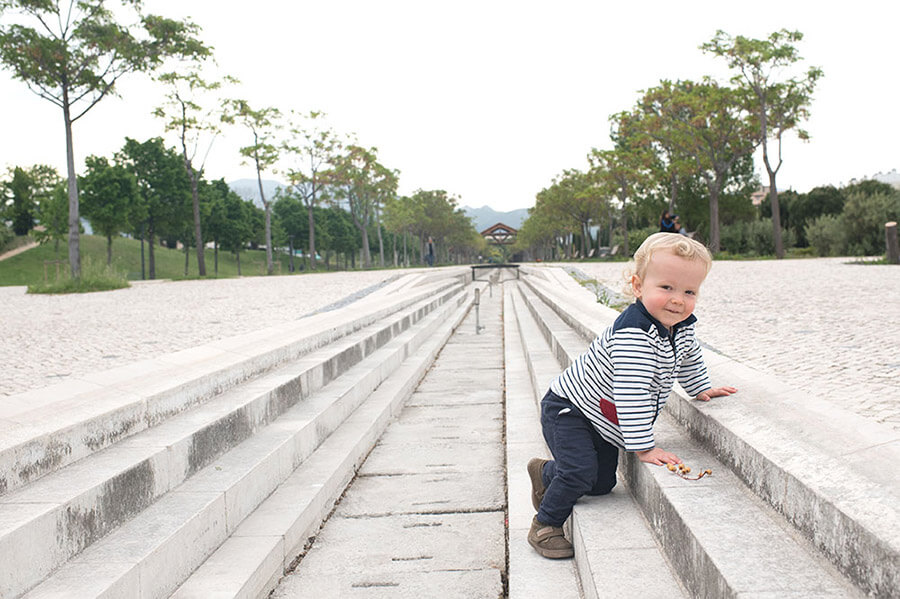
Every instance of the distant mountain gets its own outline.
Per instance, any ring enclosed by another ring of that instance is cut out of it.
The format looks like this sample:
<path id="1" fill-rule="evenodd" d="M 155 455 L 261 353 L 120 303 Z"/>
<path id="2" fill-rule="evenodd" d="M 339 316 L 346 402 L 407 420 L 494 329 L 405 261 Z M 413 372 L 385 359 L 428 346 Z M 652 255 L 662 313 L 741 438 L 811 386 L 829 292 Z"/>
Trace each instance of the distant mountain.
<path id="1" fill-rule="evenodd" d="M 258 181 L 255 179 L 240 179 L 228 183 L 229 187 L 233 191 L 246 200 L 252 200 L 255 205 L 261 208 L 263 207 L 259 191 Z M 263 190 L 268 201 L 273 200 L 276 190 L 287 186 L 280 182 L 272 180 L 262 180 Z"/>
<path id="2" fill-rule="evenodd" d="M 498 212 L 487 206 L 483 206 L 480 208 L 473 208 L 466 206 L 461 207 L 465 213 L 473 222 L 476 229 L 480 232 L 498 223 L 502 223 L 518 230 L 529 214 L 527 209 L 521 209 L 505 212 Z"/>

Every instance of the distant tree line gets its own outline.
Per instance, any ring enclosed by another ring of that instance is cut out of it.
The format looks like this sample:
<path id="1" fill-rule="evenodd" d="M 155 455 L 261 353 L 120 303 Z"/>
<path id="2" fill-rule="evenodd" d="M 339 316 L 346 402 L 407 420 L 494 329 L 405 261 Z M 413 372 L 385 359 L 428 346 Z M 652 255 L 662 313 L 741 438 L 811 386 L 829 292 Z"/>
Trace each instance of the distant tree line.
<path id="1" fill-rule="evenodd" d="M 518 234 L 517 249 L 536 258 L 549 259 L 589 255 L 601 247 L 617 247 L 626 256 L 649 234 L 658 230 L 662 212 L 676 213 L 689 232 L 716 252 L 725 251 L 735 254 L 785 256 L 785 248 L 825 255 L 848 254 L 878 254 L 884 252 L 884 222 L 900 218 L 900 191 L 870 180 L 840 188 L 818 187 L 803 195 L 793 191 L 777 192 L 777 176 L 782 164 L 782 140 L 791 132 L 804 141 L 810 136 L 801 128 L 808 116 L 813 92 L 823 72 L 817 66 L 798 71 L 800 32 L 780 30 L 761 40 L 719 32 L 700 49 L 725 60 L 734 75 L 726 84 L 708 77 L 699 81 L 665 80 L 643 92 L 632 108 L 610 116 L 612 150 L 593 149 L 588 156 L 588 170 L 567 169 L 536 195 L 536 203 Z M 751 196 L 762 187 L 754 171 L 753 156 L 760 149 L 768 180 L 765 199 L 755 206 Z"/>
<path id="2" fill-rule="evenodd" d="M 112 259 L 112 238 L 124 234 L 148 241 L 150 278 L 155 277 L 154 248 L 159 242 L 184 247 L 186 274 L 190 247 L 195 249 L 198 274 L 206 277 L 205 245 L 239 254 L 246 247 L 265 247 L 268 274 L 273 274 L 273 251 L 303 246 L 305 268 L 316 269 L 320 251 L 327 267 L 371 267 L 375 252 L 382 267 L 388 250 L 395 265 L 421 263 L 425 241 L 429 236 L 435 239 L 439 262 L 465 261 L 484 251 L 484 243 L 451 195 L 439 190 L 417 192 L 411 197 L 397 196 L 399 172 L 379 163 L 376 148 L 366 147 L 323 126 L 322 112 L 284 113 L 276 107 L 259 107 L 224 94 L 234 77 L 207 75 L 213 61 L 212 51 L 200 38 L 197 24 L 145 13 L 142 0 L 85 0 L 81 2 L 0 0 L 0 63 L 39 96 L 63 110 L 68 168 L 64 181 L 49 166 L 12 167 L 0 220 L 21 235 L 37 227 L 40 240 L 67 241 L 71 275 L 80 277 L 81 216 L 108 241 L 107 261 Z M 135 72 L 151 73 L 166 90 L 165 102 L 153 112 L 162 122 L 161 131 L 178 141 L 170 148 L 160 137 L 141 142 L 126 138 L 124 147 L 112 157 L 88 157 L 81 177 L 75 171 L 73 123 L 116 90 L 118 79 Z M 238 198 L 223 181 L 206 181 L 203 169 L 213 141 L 227 127 L 246 140 L 239 153 L 257 172 L 262 209 Z M 263 173 L 278 171 L 288 176 L 288 187 L 273 198 L 266 197 L 262 184 Z"/>

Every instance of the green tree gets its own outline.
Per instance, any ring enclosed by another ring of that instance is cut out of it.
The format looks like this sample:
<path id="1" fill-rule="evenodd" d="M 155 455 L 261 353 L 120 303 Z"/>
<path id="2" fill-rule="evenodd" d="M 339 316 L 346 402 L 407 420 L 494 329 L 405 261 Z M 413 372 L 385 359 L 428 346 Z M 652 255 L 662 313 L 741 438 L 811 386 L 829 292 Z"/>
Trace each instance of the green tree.
<path id="1" fill-rule="evenodd" d="M 738 72 L 731 82 L 741 88 L 747 109 L 758 127 L 764 163 L 768 176 L 776 257 L 780 259 L 784 257 L 776 176 L 782 165 L 782 138 L 787 131 L 796 130 L 799 139 L 808 140 L 808 133 L 798 126 L 808 118 L 813 91 L 823 72 L 819 67 L 810 67 L 803 77 L 784 78 L 782 73 L 802 59 L 794 45 L 804 37 L 801 32 L 782 29 L 761 40 L 741 36 L 733 37 L 719 29 L 714 39 L 700 46 L 704 51 L 725 58 L 730 68 Z M 775 160 L 769 155 L 769 138 L 777 142 L 777 155 Z"/>
<path id="2" fill-rule="evenodd" d="M 89 156 L 86 160 L 87 173 L 79 180 L 84 214 L 95 231 L 107 238 L 107 264 L 112 265 L 112 239 L 127 230 L 131 227 L 131 221 L 138 210 L 139 197 L 137 179 L 122 165 L 112 164 L 104 157 Z"/>
<path id="3" fill-rule="evenodd" d="M 168 72 L 159 76 L 158 80 L 166 85 L 168 91 L 164 104 L 154 110 L 154 115 L 164 120 L 166 131 L 175 131 L 178 137 L 184 168 L 189 178 L 193 217 L 193 238 L 197 240 L 196 247 L 199 276 L 206 276 L 199 191 L 199 182 L 202 177 L 206 157 L 219 130 L 218 123 L 222 116 L 214 114 L 216 109 L 209 109 L 202 105 L 208 94 L 220 88 L 223 82 L 233 82 L 234 78 L 226 77 L 221 81 L 205 81 L 198 71 L 189 69 L 183 72 Z M 206 148 L 199 165 L 195 163 L 201 146 Z"/>
<path id="4" fill-rule="evenodd" d="M 0 217 L 11 221 L 13 231 L 17 235 L 26 235 L 37 223 L 37 217 L 40 203 L 50 198 L 53 190 L 58 184 L 60 180 L 57 171 L 52 167 L 45 165 L 35 165 L 29 168 L 17 167 L 10 169 L 10 179 L 2 184 L 3 193 L 0 197 Z M 3 199 L 7 205 L 3 206 Z"/>
<path id="5" fill-rule="evenodd" d="M 736 90 L 706 79 L 701 82 L 683 81 L 673 82 L 664 80 L 656 87 L 647 90 L 639 101 L 634 117 L 646 134 L 670 150 L 682 160 L 692 160 L 695 170 L 705 181 L 709 197 L 709 248 L 718 253 L 720 245 L 720 213 L 719 198 L 728 178 L 728 173 L 743 156 L 752 155 L 759 141 L 758 126 L 747 113 L 744 102 Z"/>
<path id="6" fill-rule="evenodd" d="M 349 212 L 337 206 L 333 206 L 322 211 L 316 222 L 322 222 L 325 233 L 323 237 L 324 243 L 322 247 L 325 255 L 325 264 L 328 269 L 331 252 L 344 256 L 344 266 L 347 270 L 350 266 L 350 257 L 354 256 L 361 247 L 362 243 L 361 234 L 355 225 Z"/>
<path id="7" fill-rule="evenodd" d="M 315 209 L 323 196 L 325 184 L 329 180 L 331 163 L 343 147 L 334 131 L 321 125 L 326 114 L 319 111 L 310 111 L 289 127 L 290 137 L 283 145 L 283 149 L 289 157 L 290 165 L 287 169 L 287 174 L 290 184 L 307 209 L 308 229 L 307 235 L 308 249 L 307 258 L 310 269 L 316 269 L 316 242 Z"/>
<path id="8" fill-rule="evenodd" d="M 240 148 L 241 155 L 246 159 L 252 161 L 257 174 L 258 188 L 265 212 L 265 225 L 267 274 L 271 276 L 274 272 L 272 249 L 272 225 L 271 221 L 272 211 L 271 205 L 272 199 L 266 197 L 262 181 L 262 173 L 271 169 L 279 159 L 279 146 L 275 140 L 275 134 L 279 127 L 280 111 L 272 106 L 255 110 L 244 100 L 227 100 L 222 118 L 226 123 L 237 123 L 243 125 L 252 134 L 252 143 Z"/>
<path id="9" fill-rule="evenodd" d="M 36 215 L 40 227 L 34 230 L 33 234 L 38 243 L 43 244 L 53 240 L 54 246 L 54 252 L 58 255 L 60 242 L 66 239 L 68 234 L 68 210 L 69 206 L 66 183 L 60 180 L 38 205 Z"/>
<path id="10" fill-rule="evenodd" d="M 34 26 L 18 24 L 0 25 L 0 64 L 7 67 L 37 95 L 62 109 L 65 129 L 69 211 L 69 260 L 72 277 L 80 278 L 79 207 L 72 125 L 107 95 L 115 94 L 115 85 L 121 77 L 132 72 L 154 70 L 169 56 L 191 57 L 208 54 L 208 49 L 193 36 L 200 30 L 188 21 L 182 22 L 144 13 L 142 0 L 121 0 L 115 3 L 137 16 L 138 25 L 125 25 L 116 18 L 122 14 L 110 8 L 105 0 L 0 0 L 0 11 L 11 10 L 23 14 Z"/>
<path id="11" fill-rule="evenodd" d="M 157 137 L 141 143 L 127 137 L 124 147 L 115 157 L 116 161 L 124 166 L 137 179 L 140 209 L 145 217 L 142 223 L 134 222 L 136 228 L 140 226 L 141 238 L 149 241 L 149 279 L 155 279 L 155 264 L 154 241 L 158 235 L 168 236 L 183 229 L 184 217 L 184 207 L 190 203 L 191 193 L 190 188 L 191 184 L 184 167 L 181 156 L 173 149 L 165 147 L 162 139 Z"/>
<path id="12" fill-rule="evenodd" d="M 636 197 L 640 192 L 651 184 L 654 157 L 645 138 L 634 125 L 630 114 L 621 113 L 610 117 L 613 124 L 611 136 L 615 145 L 613 150 L 600 151 L 594 148 L 588 157 L 591 167 L 591 175 L 600 187 L 616 197 L 621 205 L 621 215 L 620 222 L 623 238 L 623 253 L 630 256 L 628 228 L 628 202 Z"/>
<path id="13" fill-rule="evenodd" d="M 362 236 L 363 264 L 366 268 L 371 267 L 371 256 L 368 233 L 368 226 L 373 218 L 379 204 L 395 193 L 397 185 L 397 177 L 396 173 L 377 162 L 377 148 L 368 149 L 355 145 L 348 145 L 345 153 L 334 158 L 334 167 L 328 180 L 335 189 L 339 199 L 347 201 L 352 220 Z"/>

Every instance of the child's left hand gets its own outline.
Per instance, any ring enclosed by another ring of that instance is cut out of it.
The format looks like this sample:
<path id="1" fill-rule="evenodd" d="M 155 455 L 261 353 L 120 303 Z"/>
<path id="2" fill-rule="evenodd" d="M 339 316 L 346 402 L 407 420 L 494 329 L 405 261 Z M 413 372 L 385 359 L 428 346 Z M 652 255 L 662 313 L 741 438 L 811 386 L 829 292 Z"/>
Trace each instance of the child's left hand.
<path id="1" fill-rule="evenodd" d="M 714 388 L 700 393 L 695 399 L 701 401 L 709 401 L 711 398 L 716 397 L 727 396 L 737 392 L 736 387 L 726 386 Z"/>

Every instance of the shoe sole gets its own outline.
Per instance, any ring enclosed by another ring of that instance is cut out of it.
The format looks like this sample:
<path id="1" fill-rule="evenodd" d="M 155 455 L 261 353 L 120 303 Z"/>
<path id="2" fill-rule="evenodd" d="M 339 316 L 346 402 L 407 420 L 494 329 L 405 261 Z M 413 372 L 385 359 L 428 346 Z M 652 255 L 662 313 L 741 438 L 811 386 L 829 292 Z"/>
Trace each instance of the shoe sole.
<path id="1" fill-rule="evenodd" d="M 531 499 L 535 511 L 539 511 L 543 494 L 546 490 L 543 484 L 541 473 L 544 465 L 549 461 L 538 458 L 534 458 L 527 463 L 527 471 L 531 480 L 532 492 Z M 539 495 L 538 491 L 539 487 L 541 491 Z"/>

